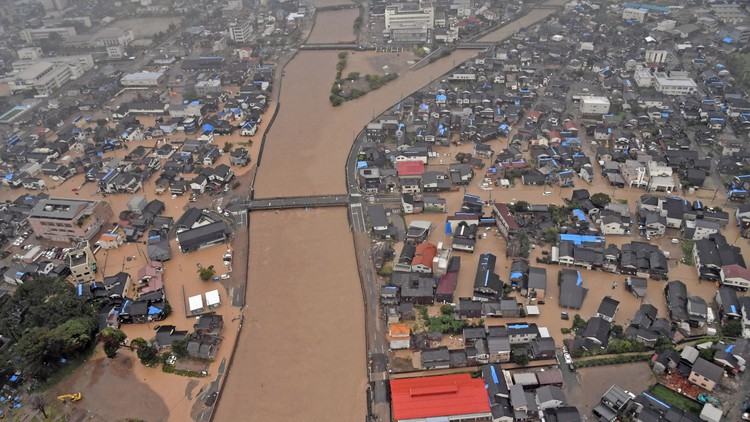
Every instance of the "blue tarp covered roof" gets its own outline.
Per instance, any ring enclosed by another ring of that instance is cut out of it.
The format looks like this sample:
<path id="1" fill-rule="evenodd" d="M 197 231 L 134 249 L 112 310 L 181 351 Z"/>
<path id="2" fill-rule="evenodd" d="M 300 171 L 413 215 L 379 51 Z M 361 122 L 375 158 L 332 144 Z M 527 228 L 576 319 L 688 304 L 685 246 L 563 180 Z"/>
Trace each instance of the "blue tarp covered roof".
<path id="1" fill-rule="evenodd" d="M 584 243 L 603 243 L 606 239 L 602 236 L 582 235 L 572 234 L 560 234 L 560 241 L 570 241 L 577 245 Z"/>

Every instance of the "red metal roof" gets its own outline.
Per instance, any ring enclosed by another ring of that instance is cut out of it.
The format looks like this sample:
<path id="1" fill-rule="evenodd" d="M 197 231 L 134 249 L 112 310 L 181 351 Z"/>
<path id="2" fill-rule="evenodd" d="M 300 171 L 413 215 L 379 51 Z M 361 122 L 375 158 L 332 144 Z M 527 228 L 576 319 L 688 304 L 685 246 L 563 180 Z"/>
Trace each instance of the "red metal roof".
<path id="1" fill-rule="evenodd" d="M 482 378 L 473 378 L 468 374 L 450 375 L 400 379 L 394 379 L 390 380 L 393 413 L 395 421 L 431 417 L 489 413 L 490 409 L 488 396 Z"/>
<path id="2" fill-rule="evenodd" d="M 398 176 L 416 176 L 424 174 L 425 168 L 423 161 L 402 161 L 397 163 L 397 170 Z"/>
<path id="3" fill-rule="evenodd" d="M 436 295 L 451 295 L 455 292 L 457 285 L 457 272 L 449 272 L 442 276 L 439 281 L 436 290 Z"/>

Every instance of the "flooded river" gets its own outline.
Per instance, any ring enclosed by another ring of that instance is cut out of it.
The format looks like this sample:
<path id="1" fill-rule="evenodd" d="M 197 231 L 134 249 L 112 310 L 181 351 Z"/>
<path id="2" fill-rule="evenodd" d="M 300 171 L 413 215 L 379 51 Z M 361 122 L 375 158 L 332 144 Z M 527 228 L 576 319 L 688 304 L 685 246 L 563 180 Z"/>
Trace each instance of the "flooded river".
<path id="1" fill-rule="evenodd" d="M 363 304 L 346 210 L 342 208 L 253 213 L 250 224 L 250 262 L 244 328 L 217 413 L 216 421 L 243 420 L 353 421 L 363 417 L 366 409 L 365 392 L 367 383 Z M 476 51 L 458 50 L 450 56 L 414 72 L 403 71 L 397 80 L 378 90 L 336 108 L 329 106 L 328 97 L 334 78 L 338 51 L 302 51 L 286 67 L 280 99 L 280 111 L 268 135 L 255 186 L 255 198 L 346 193 L 344 166 L 354 137 L 373 117 L 473 55 Z M 383 53 L 357 52 L 350 55 L 347 70 L 384 73 L 390 66 Z M 329 40 L 349 31 L 351 22 L 337 20 L 329 25 L 316 27 L 313 32 L 318 39 Z M 414 57 L 390 56 L 394 68 L 407 68 L 403 63 Z M 498 38 L 507 36 L 517 29 L 503 29 Z"/>

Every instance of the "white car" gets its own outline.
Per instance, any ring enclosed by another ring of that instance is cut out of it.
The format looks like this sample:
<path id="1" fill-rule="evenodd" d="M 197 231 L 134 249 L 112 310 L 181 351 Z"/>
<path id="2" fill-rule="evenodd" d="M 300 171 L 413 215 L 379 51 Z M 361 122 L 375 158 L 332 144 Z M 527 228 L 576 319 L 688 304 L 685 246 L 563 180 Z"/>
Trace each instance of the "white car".
<path id="1" fill-rule="evenodd" d="M 563 356 L 564 356 L 564 360 L 566 364 L 572 364 L 572 359 L 569 353 L 564 353 Z"/>
<path id="2" fill-rule="evenodd" d="M 543 196 L 549 196 L 553 193 L 549 191 L 545 191 L 544 193 L 543 191 Z"/>
<path id="3" fill-rule="evenodd" d="M 675 238 L 672 238 L 671 241 L 672 244 L 676 244 L 680 243 L 679 239 Z"/>

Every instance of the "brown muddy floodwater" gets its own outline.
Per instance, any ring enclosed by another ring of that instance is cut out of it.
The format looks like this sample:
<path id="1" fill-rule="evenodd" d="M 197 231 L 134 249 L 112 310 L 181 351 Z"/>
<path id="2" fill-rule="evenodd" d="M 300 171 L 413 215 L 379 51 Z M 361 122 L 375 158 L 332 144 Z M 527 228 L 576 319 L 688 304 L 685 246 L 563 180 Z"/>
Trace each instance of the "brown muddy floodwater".
<path id="1" fill-rule="evenodd" d="M 280 100 L 281 108 L 267 138 L 260 168 L 255 185 L 255 198 L 286 196 L 333 194 L 346 192 L 344 166 L 354 138 L 373 117 L 445 72 L 474 54 L 473 50 L 459 50 L 449 56 L 415 72 L 405 71 L 394 81 L 379 90 L 371 92 L 359 99 L 335 108 L 331 106 L 328 99 L 336 71 L 337 51 L 301 51 L 286 68 Z M 349 61 L 376 59 L 381 55 L 393 53 L 358 52 L 350 54 Z"/>
<path id="2" fill-rule="evenodd" d="M 347 9 L 332 11 L 319 12 L 316 17 L 315 26 L 310 36 L 306 42 L 307 44 L 324 43 L 355 42 L 356 38 L 353 29 L 353 24 L 359 13 L 359 9 Z"/>
<path id="3" fill-rule="evenodd" d="M 221 400 L 216 420 L 275 421 L 360 421 L 365 412 L 366 369 L 362 298 L 345 208 L 252 213 L 250 275 L 243 331 L 236 357 Z"/>
<path id="4" fill-rule="evenodd" d="M 244 327 L 216 415 L 216 421 L 244 420 L 253 421 L 353 421 L 365 417 L 365 391 L 367 384 L 363 303 L 346 210 L 342 208 L 253 213 L 250 223 L 250 257 Z M 346 192 L 344 167 L 354 137 L 373 117 L 475 54 L 469 50 L 457 50 L 450 56 L 414 72 L 406 70 L 399 73 L 399 78 L 380 89 L 334 109 L 327 101 L 336 71 L 337 51 L 302 51 L 285 67 L 279 112 L 267 138 L 255 185 L 255 198 L 309 195 L 338 194 Z M 348 69 L 373 73 L 387 71 L 383 52 L 350 53 Z M 319 39 L 334 39 L 350 30 L 350 22 L 337 22 L 313 29 Z M 405 69 L 403 56 L 394 55 L 393 68 Z M 498 38 L 507 37 L 518 28 L 501 29 Z M 524 20 L 526 26 L 548 14 L 541 14 Z M 330 0 L 329 4 L 341 4 L 341 0 Z"/>

